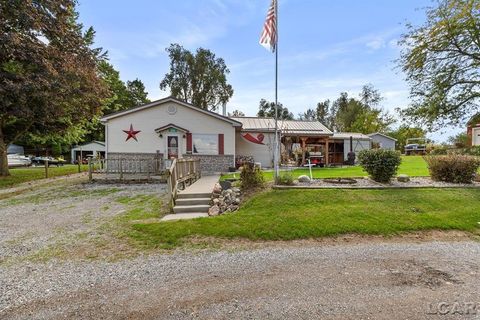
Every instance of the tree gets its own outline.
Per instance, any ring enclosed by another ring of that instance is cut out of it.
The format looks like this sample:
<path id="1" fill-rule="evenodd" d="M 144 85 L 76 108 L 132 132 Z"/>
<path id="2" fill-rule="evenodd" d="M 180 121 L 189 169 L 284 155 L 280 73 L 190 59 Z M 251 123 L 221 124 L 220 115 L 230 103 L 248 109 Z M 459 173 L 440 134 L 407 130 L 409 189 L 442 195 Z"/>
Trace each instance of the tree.
<path id="1" fill-rule="evenodd" d="M 234 110 L 231 114 L 229 111 L 228 116 L 231 117 L 244 117 L 245 115 L 242 111 L 238 110 Z"/>
<path id="2" fill-rule="evenodd" d="M 395 130 L 394 130 L 387 132 L 387 136 L 388 135 L 396 139 L 397 139 L 396 146 L 397 150 L 403 151 L 405 147 L 406 143 L 406 140 L 410 138 L 423 138 L 426 136 L 427 132 L 421 128 L 419 127 L 413 127 L 409 126 L 406 124 L 402 124 Z"/>
<path id="3" fill-rule="evenodd" d="M 438 6 L 427 11 L 427 20 L 425 24 L 419 27 L 408 26 L 408 31 L 399 43 L 404 46 L 398 63 L 405 73 L 410 86 L 411 95 L 414 100 L 412 105 L 402 112 L 405 117 L 418 122 L 422 122 L 430 128 L 434 129 L 447 125 L 457 125 L 479 110 L 480 92 L 480 1 L 474 0 L 438 0 Z"/>
<path id="4" fill-rule="evenodd" d="M 325 101 L 317 103 L 316 112 L 316 116 L 317 120 L 332 130 L 333 130 L 334 124 L 334 120 L 332 116 L 331 109 L 330 111 L 331 105 L 330 100 L 325 100 Z"/>
<path id="5" fill-rule="evenodd" d="M 341 93 L 340 97 L 334 101 L 330 110 L 332 119 L 332 127 L 339 131 L 350 132 L 359 132 L 367 134 L 374 132 L 385 132 L 395 121 L 390 115 L 382 110 L 379 105 L 383 99 L 378 91 L 370 85 L 364 85 L 358 99 L 350 98 L 346 92 Z"/>
<path id="6" fill-rule="evenodd" d="M 92 49 L 94 31 L 90 27 L 84 34 L 82 30 L 83 26 L 77 22 L 78 15 L 75 11 L 76 1 L 72 0 L 40 1 L 11 1 L 6 5 L 0 5 L 0 86 L 0 176 L 9 175 L 6 150 L 7 145 L 25 136 L 27 132 L 37 136 L 67 133 L 69 129 L 99 113 L 103 98 L 108 93 L 98 74 L 98 63 L 103 57 L 101 48 Z"/>
<path id="7" fill-rule="evenodd" d="M 126 85 L 127 93 L 127 101 L 128 99 L 127 106 L 128 104 L 130 108 L 131 107 L 148 103 L 151 101 L 146 97 L 148 96 L 148 92 L 146 92 L 145 86 L 142 81 L 137 78 L 138 79 L 136 79 L 132 81 L 127 81 L 127 87 Z"/>
<path id="8" fill-rule="evenodd" d="M 310 108 L 306 110 L 308 111 L 302 112 L 304 113 L 299 113 L 299 120 L 304 121 L 316 121 L 317 119 L 317 115 L 315 110 Z"/>
<path id="9" fill-rule="evenodd" d="M 147 98 L 148 93 L 145 91 L 145 87 L 142 81 L 138 79 L 125 83 L 121 80 L 119 71 L 115 70 L 114 66 L 106 61 L 101 61 L 99 64 L 100 77 L 109 89 L 109 96 L 103 100 L 103 104 L 101 108 L 101 113 L 92 118 L 89 122 L 84 124 L 83 128 L 86 134 L 79 139 L 81 140 L 90 141 L 95 140 L 104 141 L 105 130 L 103 125 L 101 124 L 100 119 L 103 115 L 107 115 L 116 112 L 128 109 L 151 101 Z M 70 143 L 77 143 L 79 140 Z"/>
<path id="10" fill-rule="evenodd" d="M 468 143 L 468 137 L 466 133 L 462 132 L 454 136 L 452 136 L 448 138 L 448 142 L 452 145 L 457 148 L 467 148 L 469 144 Z"/>
<path id="11" fill-rule="evenodd" d="M 160 85 L 160 89 L 164 90 L 169 88 L 172 96 L 204 109 L 208 109 L 214 111 L 220 106 L 227 103 L 233 94 L 233 89 L 231 85 L 227 83 L 226 77 L 230 72 L 222 58 L 218 58 L 209 50 L 201 48 L 197 49 L 195 55 L 178 44 L 172 44 L 167 50 L 170 58 L 170 71 L 165 76 Z"/>
<path id="12" fill-rule="evenodd" d="M 259 105 L 259 110 L 257 114 L 258 117 L 270 117 L 274 118 L 275 116 L 275 103 L 273 102 L 269 102 L 265 99 L 261 99 Z M 277 113 L 279 121 L 280 120 L 293 120 L 294 118 L 293 114 L 285 107 L 280 103 L 278 103 Z"/>

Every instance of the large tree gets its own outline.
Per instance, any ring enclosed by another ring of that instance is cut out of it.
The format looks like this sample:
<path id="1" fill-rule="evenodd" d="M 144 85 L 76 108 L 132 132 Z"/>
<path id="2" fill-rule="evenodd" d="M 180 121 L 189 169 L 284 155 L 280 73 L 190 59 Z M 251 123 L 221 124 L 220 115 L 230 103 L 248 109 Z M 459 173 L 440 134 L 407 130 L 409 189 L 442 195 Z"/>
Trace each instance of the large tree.
<path id="1" fill-rule="evenodd" d="M 115 112 L 131 108 L 135 106 L 150 102 L 151 101 L 147 98 L 148 94 L 145 90 L 145 86 L 141 80 L 137 79 L 125 82 L 121 80 L 119 71 L 116 70 L 113 65 L 106 61 L 101 61 L 99 64 L 99 68 L 100 76 L 106 85 L 110 93 L 103 101 L 100 113 L 94 117 L 90 122 L 86 123 L 84 128 L 87 133 L 82 140 L 90 141 L 93 140 L 98 140 L 102 141 L 105 139 L 104 134 L 105 130 L 100 121 L 101 117 Z"/>
<path id="2" fill-rule="evenodd" d="M 316 121 L 317 119 L 317 115 L 315 110 L 310 108 L 305 111 L 306 112 L 300 113 L 298 115 L 299 120 L 304 121 Z"/>
<path id="3" fill-rule="evenodd" d="M 78 15 L 75 11 L 76 0 L 58 0 L 54 1 L 39 0 L 35 1 L 1 1 L 0 10 L 0 176 L 8 175 L 7 153 L 6 149 L 8 144 L 23 137 L 27 132 L 39 136 L 43 134 L 61 134 L 67 131 L 73 126 L 99 113 L 102 101 L 107 91 L 99 76 L 97 67 L 99 60 L 103 58 L 100 50 L 91 48 L 94 35 L 93 29 L 82 32 L 83 26 L 77 22 Z"/>
<path id="4" fill-rule="evenodd" d="M 365 134 L 375 132 L 384 132 L 388 130 L 390 125 L 394 123 L 394 119 L 380 107 L 380 103 L 383 99 L 379 92 L 370 85 L 364 85 L 358 99 L 349 97 L 346 92 L 342 93 L 338 99 L 334 101 L 330 109 L 332 121 L 332 127 L 338 131 L 351 132 L 360 132 Z"/>
<path id="5" fill-rule="evenodd" d="M 218 58 L 210 50 L 202 48 L 197 49 L 195 53 L 190 52 L 178 44 L 173 44 L 167 49 L 170 59 L 170 69 L 159 85 L 162 90 L 169 88 L 172 96 L 202 108 L 214 111 L 220 106 L 227 103 L 233 94 L 233 89 L 231 85 L 227 83 L 227 76 L 230 72 L 222 58 Z"/>
<path id="6" fill-rule="evenodd" d="M 257 114 L 258 117 L 270 117 L 274 118 L 275 116 L 275 102 L 269 102 L 265 99 L 261 99 L 259 105 L 259 110 Z M 289 111 L 287 107 L 283 107 L 282 103 L 278 103 L 277 111 L 278 119 L 283 120 L 293 120 L 294 118 L 293 114 Z"/>
<path id="7" fill-rule="evenodd" d="M 406 144 L 407 139 L 412 138 L 425 138 L 427 133 L 424 129 L 420 128 L 421 127 L 410 126 L 406 124 L 401 124 L 397 129 L 387 132 L 387 136 L 388 135 L 396 139 L 397 139 L 396 146 L 397 149 L 403 152 Z"/>
<path id="8" fill-rule="evenodd" d="M 480 93 L 480 0 L 437 0 L 436 7 L 428 9 L 426 23 L 420 27 L 408 26 L 408 31 L 400 42 L 403 46 L 399 63 L 405 73 L 411 88 L 411 95 L 414 101 L 412 105 L 403 111 L 404 116 L 427 125 L 431 128 L 435 129 L 445 125 L 456 125 L 461 123 L 474 113 L 479 111 Z"/>

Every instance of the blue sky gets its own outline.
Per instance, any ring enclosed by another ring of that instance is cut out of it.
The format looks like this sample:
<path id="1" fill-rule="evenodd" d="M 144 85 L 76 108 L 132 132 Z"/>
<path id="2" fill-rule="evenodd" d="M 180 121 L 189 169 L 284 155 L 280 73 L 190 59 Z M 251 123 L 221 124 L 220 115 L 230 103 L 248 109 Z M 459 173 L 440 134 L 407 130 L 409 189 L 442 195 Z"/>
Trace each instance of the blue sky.
<path id="1" fill-rule="evenodd" d="M 228 78 L 235 92 L 227 107 L 229 111 L 238 109 L 249 115 L 256 115 L 260 98 L 274 100 L 274 56 L 258 44 L 258 40 L 270 0 L 139 0 L 135 1 L 91 0 L 80 0 L 80 20 L 87 26 L 92 25 L 97 32 L 96 43 L 109 51 L 110 60 L 119 71 L 123 80 L 141 79 L 145 84 L 151 100 L 169 95 L 159 89 L 159 83 L 168 70 L 169 62 L 165 49 L 171 43 L 176 42 L 191 50 L 201 47 L 210 49 L 225 60 L 231 72 Z M 356 96 L 364 84 L 371 83 L 385 96 L 383 107 L 393 113 L 394 108 L 408 105 L 408 88 L 403 75 L 394 62 L 399 56 L 397 41 L 405 29 L 405 23 L 421 24 L 425 18 L 423 7 L 431 4 L 431 0 L 279 0 L 279 100 L 296 115 L 320 101 L 337 98 L 342 90 Z M 441 139 L 437 133 L 434 140 L 443 140 L 457 130 L 449 128 L 442 132 Z"/>

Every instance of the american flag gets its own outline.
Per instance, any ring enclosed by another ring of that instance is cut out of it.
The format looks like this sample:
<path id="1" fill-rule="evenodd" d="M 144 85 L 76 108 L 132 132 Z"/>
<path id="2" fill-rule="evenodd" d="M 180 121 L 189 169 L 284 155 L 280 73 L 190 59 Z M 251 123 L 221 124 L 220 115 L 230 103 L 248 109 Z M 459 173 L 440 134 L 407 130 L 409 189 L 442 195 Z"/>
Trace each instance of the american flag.
<path id="1" fill-rule="evenodd" d="M 271 4 L 267 13 L 267 14 L 263 29 L 261 34 L 259 43 L 268 50 L 275 53 L 277 42 L 277 27 L 276 23 L 277 23 L 276 19 L 277 11 L 276 13 L 277 3 L 276 5 L 277 0 L 272 0 Z"/>

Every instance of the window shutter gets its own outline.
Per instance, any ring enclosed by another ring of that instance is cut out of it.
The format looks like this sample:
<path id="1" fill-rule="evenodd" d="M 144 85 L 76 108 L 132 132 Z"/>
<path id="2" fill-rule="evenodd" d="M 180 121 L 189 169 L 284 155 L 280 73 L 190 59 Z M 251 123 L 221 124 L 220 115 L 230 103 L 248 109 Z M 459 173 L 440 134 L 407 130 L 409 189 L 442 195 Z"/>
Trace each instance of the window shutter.
<path id="1" fill-rule="evenodd" d="M 188 133 L 186 134 L 187 140 L 187 153 L 192 153 L 192 133 Z"/>
<path id="2" fill-rule="evenodd" d="M 219 155 L 223 155 L 224 153 L 224 134 L 219 134 L 218 137 L 218 147 Z"/>

